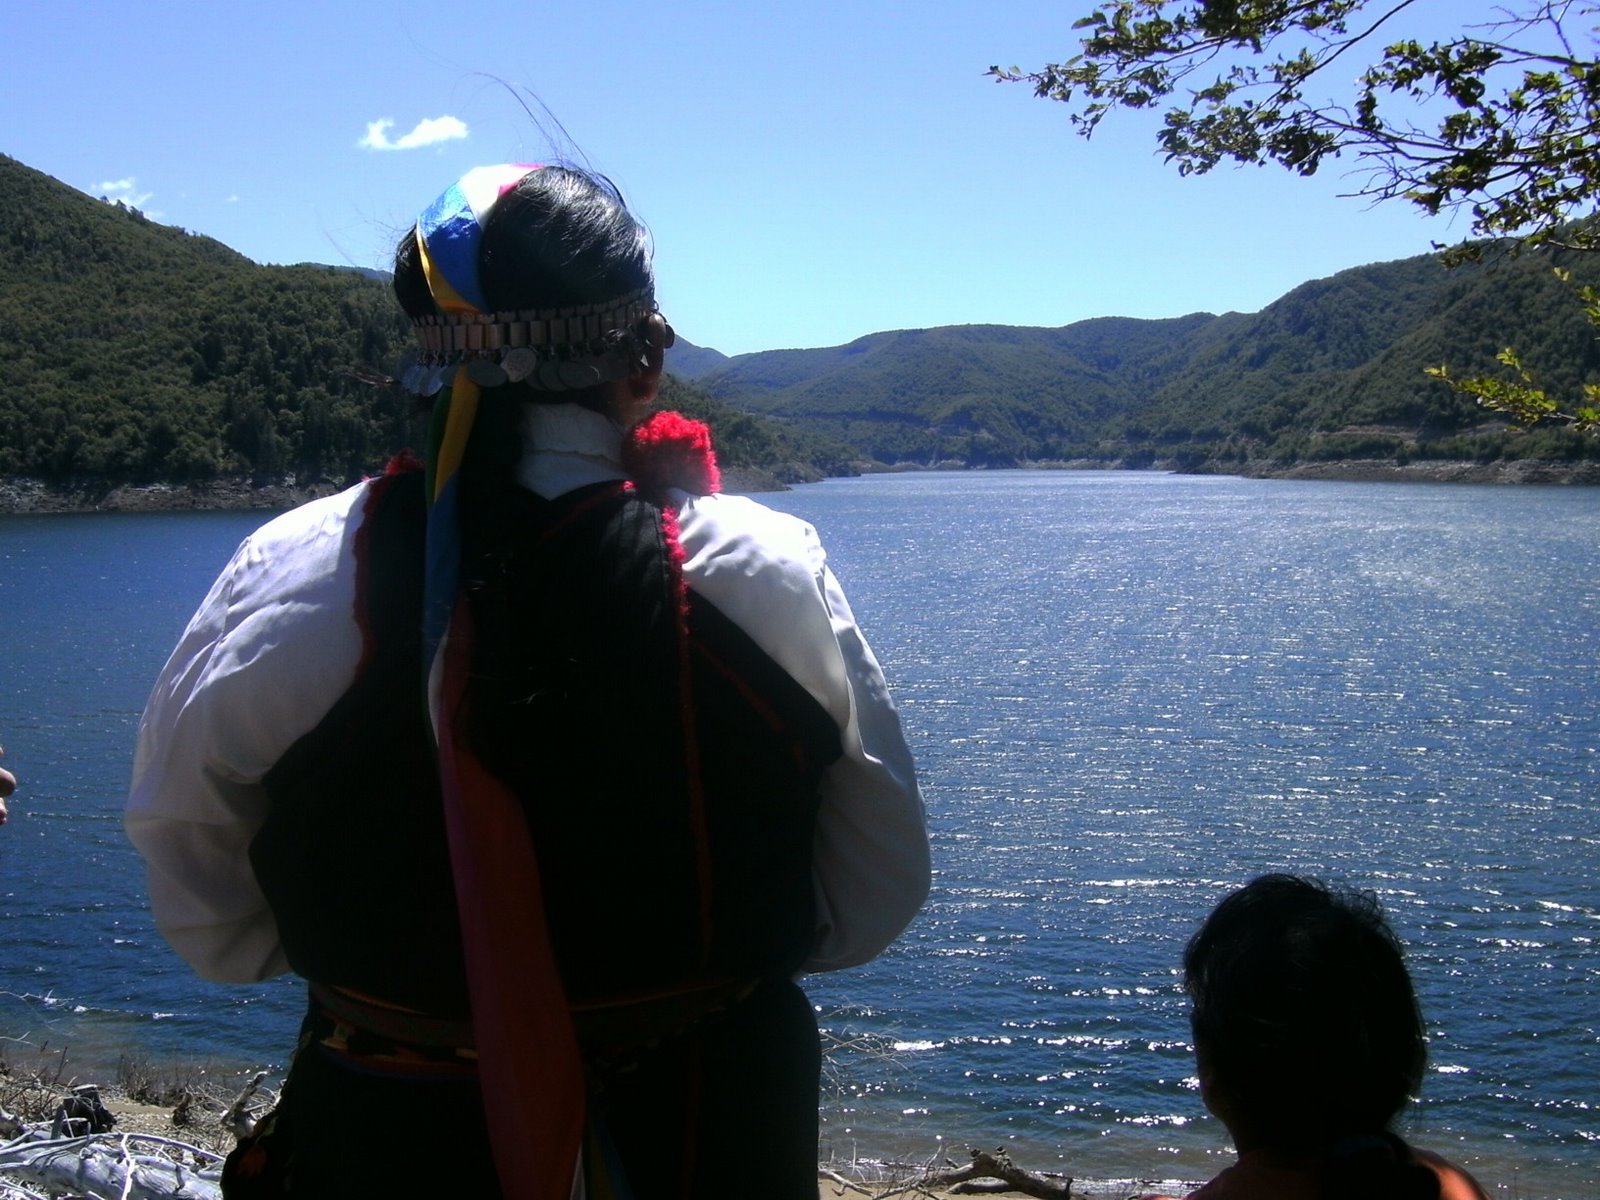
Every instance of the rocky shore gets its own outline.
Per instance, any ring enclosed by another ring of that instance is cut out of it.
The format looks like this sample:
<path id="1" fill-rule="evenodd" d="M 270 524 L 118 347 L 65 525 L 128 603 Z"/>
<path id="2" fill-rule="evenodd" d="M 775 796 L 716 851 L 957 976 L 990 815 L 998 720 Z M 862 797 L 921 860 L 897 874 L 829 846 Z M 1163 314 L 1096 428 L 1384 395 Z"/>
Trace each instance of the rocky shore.
<path id="1" fill-rule="evenodd" d="M 0 478 L 0 514 L 31 514 L 208 511 L 282 511 L 338 491 L 349 484 L 325 479 L 306 482 L 290 476 L 265 481 L 238 477 L 191 483 L 114 484 L 90 480 L 51 485 L 36 479 Z M 776 474 L 758 469 L 729 468 L 723 472 L 723 489 L 743 494 L 786 490 L 787 485 Z"/>
<path id="2" fill-rule="evenodd" d="M 35 514 L 111 512 L 284 510 L 339 490 L 341 485 L 327 480 L 301 484 L 291 477 L 272 481 L 253 481 L 247 478 L 222 479 L 192 484 L 109 484 L 103 481 L 87 481 L 58 485 L 31 479 L 0 479 L 0 513 Z"/>
<path id="3" fill-rule="evenodd" d="M 1152 1181 L 1075 1180 L 1058 1174 L 1030 1171 L 999 1153 L 972 1151 L 973 1166 L 949 1161 L 892 1165 L 826 1162 L 818 1164 L 818 1200 L 887 1200 L 914 1195 L 929 1200 L 953 1200 L 975 1192 L 1002 1197 L 1044 1197 L 1059 1200 L 1120 1200 L 1158 1184 Z M 126 1136 L 147 1139 L 164 1159 L 203 1169 L 204 1177 L 176 1191 L 162 1190 L 159 1180 L 141 1177 L 138 1189 L 123 1194 L 173 1197 L 216 1196 L 214 1181 L 222 1158 L 234 1148 L 239 1114 L 231 1110 L 228 1095 L 187 1092 L 158 1103 L 130 1096 L 121 1086 L 98 1087 L 89 1094 L 115 1124 L 69 1148 L 69 1158 L 98 1145 L 111 1155 L 127 1153 Z M 45 1138 L 62 1107 L 83 1090 L 0 1074 L 0 1139 L 24 1148 L 30 1138 Z M 0 1163 L 0 1194 L 36 1197 L 37 1171 L 13 1172 Z M 732 1180 L 718 1197 L 748 1194 L 743 1181 Z M 269 1101 L 251 1107 L 245 1119 L 259 1118 Z M 974 1181 L 964 1186 L 954 1177 L 969 1173 Z M 74 1189 L 69 1195 L 102 1195 L 100 1190 L 81 1193 Z M 441 1191 L 419 1190 L 419 1195 L 446 1195 Z M 133 1149 L 149 1152 L 142 1141 Z"/>
<path id="4" fill-rule="evenodd" d="M 89 480 L 60 485 L 24 478 L 0 479 L 0 513 L 46 513 L 283 510 L 339 490 L 347 485 L 330 480 L 303 481 L 287 476 L 267 481 L 238 477 L 191 483 L 112 484 Z M 1600 485 L 1600 462 L 1552 462 L 1529 460 L 1478 462 L 1417 461 L 1401 464 L 1391 459 L 1301 463 L 1287 466 L 1244 464 L 1234 471 L 1202 467 L 1201 472 L 1249 477 L 1334 481 Z M 759 469 L 729 468 L 723 471 L 724 490 L 743 494 L 784 490 L 787 485 L 775 474 Z M 1083 462 L 1029 464 L 1040 469 L 1106 469 L 1107 463 Z M 1155 464 L 1154 470 L 1174 470 L 1172 464 Z"/>
<path id="5" fill-rule="evenodd" d="M 1600 462 L 1556 462 L 1536 460 L 1518 460 L 1489 462 L 1417 460 L 1403 464 L 1389 459 L 1302 463 L 1281 467 L 1247 467 L 1235 473 L 1248 477 L 1363 482 L 1422 482 L 1496 484 L 1551 484 L 1600 485 Z"/>

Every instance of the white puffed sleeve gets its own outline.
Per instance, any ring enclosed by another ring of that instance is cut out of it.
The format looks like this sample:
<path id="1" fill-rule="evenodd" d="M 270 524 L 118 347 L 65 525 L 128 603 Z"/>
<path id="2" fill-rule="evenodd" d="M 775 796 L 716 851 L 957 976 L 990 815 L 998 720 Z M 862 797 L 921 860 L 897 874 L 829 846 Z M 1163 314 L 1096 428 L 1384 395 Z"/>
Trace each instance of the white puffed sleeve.
<path id="1" fill-rule="evenodd" d="M 290 746 L 321 720 L 354 678 L 363 645 L 354 614 L 356 563 L 351 547 L 366 489 L 360 486 L 280 516 L 245 539 L 196 612 L 158 678 L 141 721 L 124 826 L 146 862 L 151 909 L 158 928 L 177 952 L 204 978 L 222 982 L 253 982 L 288 970 L 275 923 L 248 861 L 248 845 L 265 818 L 268 800 L 260 781 Z"/>
<path id="2" fill-rule="evenodd" d="M 856 965 L 874 957 L 906 927 L 927 897 L 930 868 L 924 813 L 913 764 L 884 677 L 827 562 L 812 526 L 739 496 L 676 494 L 687 583 L 733 621 L 825 708 L 839 727 L 844 754 L 824 776 L 815 839 L 814 866 L 818 928 L 807 971 L 825 971 Z"/>

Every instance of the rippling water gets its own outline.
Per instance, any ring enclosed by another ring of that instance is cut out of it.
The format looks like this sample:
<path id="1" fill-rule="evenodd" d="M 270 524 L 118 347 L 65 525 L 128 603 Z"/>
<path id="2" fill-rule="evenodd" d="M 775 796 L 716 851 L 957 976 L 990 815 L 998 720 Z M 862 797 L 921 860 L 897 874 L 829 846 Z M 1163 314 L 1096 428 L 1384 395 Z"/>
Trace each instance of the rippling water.
<path id="1" fill-rule="evenodd" d="M 1257 872 L 1287 868 L 1378 890 L 1408 946 L 1431 1035 L 1431 1070 L 1409 1124 L 1415 1139 L 1464 1161 L 1506 1197 L 1600 1196 L 1600 760 L 1595 668 L 1600 665 L 1600 494 L 1592 490 L 1298 483 L 1142 473 L 1017 473 L 877 477 L 812 485 L 773 500 L 815 522 L 892 681 L 923 773 L 938 873 L 928 907 L 903 940 L 874 964 L 810 983 L 829 1033 L 845 1043 L 824 1109 L 825 1151 L 924 1158 L 942 1147 L 1009 1144 L 1020 1163 L 1098 1177 L 1204 1178 L 1226 1161 L 1225 1133 L 1199 1105 L 1176 969 L 1184 940 L 1221 893 Z M 214 572 L 257 516 L 0 518 L 0 650 L 8 669 L 0 732 L 25 787 L 0 841 L 1 1034 L 66 1043 L 81 1061 L 135 1044 L 150 1052 L 270 1064 L 286 1054 L 300 1001 L 292 983 L 233 990 L 198 984 L 149 929 L 137 864 L 116 825 L 135 723 L 149 681 Z"/>

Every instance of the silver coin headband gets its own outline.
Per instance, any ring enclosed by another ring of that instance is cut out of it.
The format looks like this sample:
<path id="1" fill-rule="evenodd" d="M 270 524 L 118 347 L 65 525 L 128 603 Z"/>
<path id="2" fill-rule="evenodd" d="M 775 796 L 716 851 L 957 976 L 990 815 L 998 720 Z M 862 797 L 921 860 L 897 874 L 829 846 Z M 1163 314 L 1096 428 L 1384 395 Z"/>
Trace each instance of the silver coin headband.
<path id="1" fill-rule="evenodd" d="M 652 288 L 645 287 L 608 301 L 585 306 L 493 313 L 447 313 L 417 318 L 413 323 L 421 349 L 415 361 L 401 373 L 401 385 L 413 393 L 431 396 L 447 383 L 462 364 L 479 387 L 493 387 L 521 381 L 540 391 L 575 391 L 624 378 L 636 371 L 647 347 L 669 348 L 676 339 L 671 327 L 655 309 Z"/>

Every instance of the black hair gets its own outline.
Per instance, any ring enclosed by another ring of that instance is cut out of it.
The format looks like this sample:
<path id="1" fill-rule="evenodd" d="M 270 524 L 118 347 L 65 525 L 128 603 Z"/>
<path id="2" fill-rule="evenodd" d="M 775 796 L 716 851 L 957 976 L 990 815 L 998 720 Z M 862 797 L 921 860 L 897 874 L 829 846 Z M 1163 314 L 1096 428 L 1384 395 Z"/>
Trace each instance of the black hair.
<path id="1" fill-rule="evenodd" d="M 479 278 L 490 312 L 553 308 L 601 303 L 653 285 L 648 232 L 629 210 L 615 186 L 601 175 L 570 166 L 548 166 L 530 172 L 497 201 L 484 224 L 479 250 Z M 412 228 L 400 240 L 395 251 L 393 289 L 402 308 L 413 319 L 438 313 L 427 284 Z M 541 394 L 527 385 L 511 384 L 493 390 L 508 399 L 558 399 L 599 407 L 600 396 L 581 392 Z"/>
<path id="2" fill-rule="evenodd" d="M 549 166 L 530 172 L 497 202 L 484 225 L 479 254 L 480 282 L 491 311 L 582 305 L 606 301 L 652 284 L 648 233 L 605 177 L 573 167 Z M 394 290 L 403 309 L 413 318 L 437 313 L 416 252 L 415 230 L 409 230 L 399 241 L 395 253 Z"/>
<path id="3" fill-rule="evenodd" d="M 1184 958 L 1185 984 L 1192 1003 L 1191 1019 L 1196 1046 L 1228 1108 L 1262 1143 L 1308 1153 L 1323 1163 L 1325 1194 L 1381 1196 L 1437 1195 L 1437 1181 L 1389 1131 L 1389 1125 L 1419 1088 L 1426 1059 L 1425 1032 L 1401 945 L 1371 893 L 1332 890 L 1321 882 L 1285 874 L 1264 875 L 1224 898 L 1189 942 Z M 1349 1191 L 1352 1173 L 1364 1180 L 1362 1191 Z"/>

